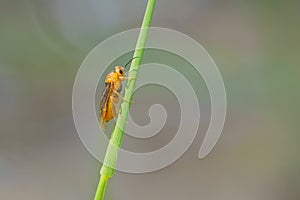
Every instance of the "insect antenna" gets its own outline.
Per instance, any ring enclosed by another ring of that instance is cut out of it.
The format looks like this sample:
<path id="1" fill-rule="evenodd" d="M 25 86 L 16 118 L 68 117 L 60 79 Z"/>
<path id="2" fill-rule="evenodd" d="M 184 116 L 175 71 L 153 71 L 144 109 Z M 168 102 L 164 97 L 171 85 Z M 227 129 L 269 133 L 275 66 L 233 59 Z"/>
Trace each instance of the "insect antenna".
<path id="1" fill-rule="evenodd" d="M 139 57 L 135 57 L 131 58 L 125 65 L 124 68 L 128 67 L 126 66 L 128 65 L 135 59 Z"/>

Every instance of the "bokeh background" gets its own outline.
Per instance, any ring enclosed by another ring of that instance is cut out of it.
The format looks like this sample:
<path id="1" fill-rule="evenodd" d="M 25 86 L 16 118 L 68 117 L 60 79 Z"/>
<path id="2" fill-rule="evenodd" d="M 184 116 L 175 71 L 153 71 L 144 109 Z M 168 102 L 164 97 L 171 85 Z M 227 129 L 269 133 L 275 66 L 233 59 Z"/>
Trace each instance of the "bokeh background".
<path id="1" fill-rule="evenodd" d="M 223 77 L 227 92 L 228 106 L 227 118 L 221 138 L 212 152 L 204 160 L 199 160 L 197 156 L 210 118 L 210 106 L 209 95 L 202 79 L 196 77 L 190 78 L 198 86 L 202 120 L 197 137 L 190 149 L 177 161 L 172 165 L 159 171 L 140 175 L 117 172 L 109 182 L 105 199 L 187 199 L 300 200 L 300 144 L 299 116 L 300 38 L 300 1 L 292 1 L 244 0 L 240 1 L 202 0 L 158 0 L 155 11 L 152 25 L 177 30 L 192 37 L 205 47 L 218 66 Z M 6 200 L 25 199 L 31 200 L 70 199 L 86 200 L 93 198 L 98 181 L 101 164 L 88 153 L 78 137 L 72 117 L 72 89 L 77 70 L 85 57 L 97 44 L 112 35 L 131 28 L 139 27 L 147 1 L 135 0 L 88 0 L 84 1 L 64 0 L 0 0 L 0 7 L 0 154 L 0 199 Z M 132 107 L 132 116 L 140 125 L 149 122 L 147 110 L 151 103 L 161 103 L 172 117 L 158 136 L 148 140 L 143 141 L 125 136 L 123 147 L 138 152 L 157 149 L 165 144 L 173 137 L 171 133 L 178 127 L 179 112 L 175 96 L 165 88 L 147 86 L 136 93 L 135 99 L 137 103 Z M 184 68 L 187 64 L 179 60 L 171 59 L 170 55 L 158 51 L 146 50 L 144 62 L 164 62 Z M 106 70 L 113 70 L 113 65 Z"/>

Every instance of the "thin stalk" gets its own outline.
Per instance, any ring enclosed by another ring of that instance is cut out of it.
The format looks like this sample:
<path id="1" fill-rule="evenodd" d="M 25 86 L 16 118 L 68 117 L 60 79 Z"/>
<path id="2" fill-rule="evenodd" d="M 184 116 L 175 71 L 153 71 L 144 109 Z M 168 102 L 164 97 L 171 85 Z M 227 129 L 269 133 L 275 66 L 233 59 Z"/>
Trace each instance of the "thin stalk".
<path id="1" fill-rule="evenodd" d="M 124 98 L 131 101 L 128 102 L 126 101 L 121 102 L 120 111 L 118 115 L 115 127 L 111 135 L 110 142 L 107 149 L 103 165 L 100 172 L 101 176 L 97 190 L 94 200 L 103 200 L 106 187 L 108 179 L 113 176 L 117 158 L 118 151 L 121 145 L 126 125 L 125 121 L 127 121 L 133 95 L 136 83 L 136 79 L 130 79 L 127 83 L 125 90 Z M 148 35 L 148 33 L 151 22 L 156 0 L 148 0 L 148 1 L 141 28 L 133 57 L 138 57 L 132 61 L 129 72 L 129 77 L 138 77 L 139 68 L 143 58 L 144 50 Z"/>
<path id="2" fill-rule="evenodd" d="M 106 188 L 108 178 L 104 176 L 101 176 L 98 186 L 95 196 L 95 198 L 93 199 L 97 200 L 104 199 L 104 195 Z"/>

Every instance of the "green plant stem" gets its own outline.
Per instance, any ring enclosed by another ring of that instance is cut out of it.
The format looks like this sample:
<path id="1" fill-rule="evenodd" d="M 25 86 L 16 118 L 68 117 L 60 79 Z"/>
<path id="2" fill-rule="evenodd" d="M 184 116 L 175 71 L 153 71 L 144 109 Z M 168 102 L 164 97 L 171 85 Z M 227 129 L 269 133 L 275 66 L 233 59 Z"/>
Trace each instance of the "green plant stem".
<path id="1" fill-rule="evenodd" d="M 95 198 L 93 199 L 97 200 L 104 199 L 104 195 L 106 188 L 108 177 L 102 176 L 101 176 L 98 186 L 95 196 Z"/>
<path id="2" fill-rule="evenodd" d="M 113 176 L 117 158 L 118 151 L 121 145 L 124 132 L 131 104 L 127 101 L 123 101 L 120 107 L 120 111 L 117 118 L 116 124 L 111 136 L 109 145 L 108 145 L 103 165 L 100 172 L 101 176 L 96 194 L 94 200 L 103 200 L 108 179 Z M 132 61 L 129 72 L 129 77 L 138 77 L 139 68 L 143 58 L 144 50 L 148 35 L 148 33 L 151 22 L 156 0 L 148 0 L 147 6 L 140 31 L 135 50 L 133 57 L 138 57 Z M 136 79 L 130 79 L 127 83 L 125 90 L 124 98 L 131 101 L 132 99 L 136 83 Z"/>

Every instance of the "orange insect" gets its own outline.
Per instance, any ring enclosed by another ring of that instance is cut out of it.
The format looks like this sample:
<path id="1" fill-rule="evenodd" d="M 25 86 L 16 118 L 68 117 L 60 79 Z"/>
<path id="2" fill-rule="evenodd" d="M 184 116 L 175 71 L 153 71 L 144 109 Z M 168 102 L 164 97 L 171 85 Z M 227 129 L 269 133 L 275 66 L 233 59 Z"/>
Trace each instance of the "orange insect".
<path id="1" fill-rule="evenodd" d="M 100 104 L 100 125 L 102 129 L 105 129 L 105 123 L 109 121 L 115 117 L 118 111 L 117 103 L 119 102 L 119 97 L 126 101 L 122 95 L 120 93 L 122 89 L 122 81 L 127 80 L 134 78 L 135 77 L 127 77 L 125 71 L 126 66 L 134 59 L 137 57 L 133 57 L 124 67 L 120 66 L 116 66 L 114 71 L 113 71 L 106 76 L 105 82 L 105 86 L 104 90 Z"/>

